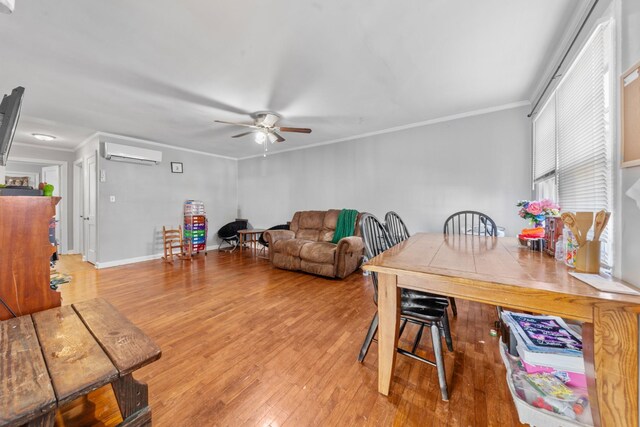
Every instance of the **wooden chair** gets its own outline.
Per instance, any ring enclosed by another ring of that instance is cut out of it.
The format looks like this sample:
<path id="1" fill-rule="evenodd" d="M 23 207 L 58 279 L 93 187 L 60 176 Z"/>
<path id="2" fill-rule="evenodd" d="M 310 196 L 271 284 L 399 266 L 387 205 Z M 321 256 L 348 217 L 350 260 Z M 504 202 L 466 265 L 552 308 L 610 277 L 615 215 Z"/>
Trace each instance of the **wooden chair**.
<path id="1" fill-rule="evenodd" d="M 449 350 L 453 350 L 447 311 L 448 302 L 446 298 L 414 290 L 402 289 L 400 307 L 402 321 L 398 335 L 401 336 L 408 322 L 419 326 L 411 351 L 396 348 L 399 353 L 436 367 L 442 399 L 448 401 L 448 393 L 445 374 L 444 358 L 442 354 L 441 331 L 444 336 Z M 394 245 L 386 228 L 376 217 L 365 212 L 360 219 L 360 228 L 367 257 L 371 259 Z M 424 358 L 416 354 L 425 327 L 430 329 L 435 362 Z M 372 320 L 359 354 L 358 361 L 362 364 L 378 328 L 378 313 L 376 312 Z M 374 301 L 377 306 L 378 284 L 377 273 L 373 272 L 371 276 L 374 289 Z"/>
<path id="2" fill-rule="evenodd" d="M 409 238 L 410 234 L 404 222 L 398 214 L 393 211 L 389 211 L 385 216 L 385 225 L 388 231 L 391 242 L 395 245 Z"/>
<path id="3" fill-rule="evenodd" d="M 163 260 L 168 263 L 173 263 L 173 258 L 174 256 L 182 260 L 191 258 L 187 257 L 184 251 L 182 227 L 180 226 L 176 229 L 168 229 L 163 225 L 163 249 L 164 253 Z"/>
<path id="4" fill-rule="evenodd" d="M 459 211 L 449 216 L 445 222 L 443 230 L 444 234 L 468 234 L 490 236 L 497 236 L 498 229 L 495 223 L 488 215 L 475 211 Z"/>
<path id="5" fill-rule="evenodd" d="M 494 221 L 487 215 L 480 212 L 479 211 L 460 211 L 453 214 L 448 217 L 444 224 L 443 232 L 445 235 L 452 234 L 465 234 L 491 236 L 497 236 L 498 229 Z M 454 298 L 450 297 L 450 303 L 454 316 L 457 316 L 457 306 Z"/>
<path id="6" fill-rule="evenodd" d="M 395 211 L 388 211 L 385 216 L 385 226 L 387 230 L 389 239 L 392 245 L 396 245 L 403 241 L 408 239 L 411 235 L 406 225 L 400 216 Z M 448 299 L 454 316 L 457 316 L 457 306 L 454 298 L 450 297 Z M 447 338 L 447 344 L 449 351 L 453 351 L 452 343 L 450 335 Z M 431 294 L 425 294 L 438 298 L 446 298 L 439 295 Z M 417 292 L 416 290 L 411 292 Z"/>

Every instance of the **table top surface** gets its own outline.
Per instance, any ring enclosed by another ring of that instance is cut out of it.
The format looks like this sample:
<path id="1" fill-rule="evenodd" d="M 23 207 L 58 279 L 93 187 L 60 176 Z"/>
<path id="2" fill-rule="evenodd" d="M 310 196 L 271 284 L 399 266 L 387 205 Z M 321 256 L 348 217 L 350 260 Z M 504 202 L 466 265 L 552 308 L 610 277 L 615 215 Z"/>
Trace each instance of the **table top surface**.
<path id="1" fill-rule="evenodd" d="M 418 233 L 410 238 L 368 261 L 363 267 L 365 270 L 424 278 L 440 276 L 447 278 L 463 279 L 468 286 L 476 284 L 492 284 L 495 290 L 500 290 L 500 285 L 514 286 L 529 290 L 583 297 L 587 299 L 624 303 L 633 305 L 640 304 L 640 296 L 602 292 L 568 274 L 574 270 L 544 253 L 533 251 L 521 246 L 516 238 Z"/>
<path id="2" fill-rule="evenodd" d="M 258 234 L 263 232 L 267 230 L 264 229 L 246 229 L 242 230 L 239 230 L 238 233 L 241 234 Z"/>
<path id="3" fill-rule="evenodd" d="M 104 299 L 95 299 L 71 305 L 59 307 L 7 320 L 0 322 L 0 358 L 4 367 L 0 381 L 0 425 L 19 425 L 52 408 L 68 402 L 96 388 L 114 381 L 161 357 L 160 348 L 147 336 Z"/>

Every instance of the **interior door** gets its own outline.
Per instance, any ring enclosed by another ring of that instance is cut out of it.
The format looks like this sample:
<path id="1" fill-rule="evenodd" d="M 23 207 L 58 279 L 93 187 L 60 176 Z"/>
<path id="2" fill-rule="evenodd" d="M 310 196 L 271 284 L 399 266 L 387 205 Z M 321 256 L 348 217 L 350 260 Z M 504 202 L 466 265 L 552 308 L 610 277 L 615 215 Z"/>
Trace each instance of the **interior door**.
<path id="1" fill-rule="evenodd" d="M 60 196 L 60 167 L 56 165 L 52 166 L 48 166 L 42 167 L 42 182 L 45 182 L 54 186 L 53 196 Z M 56 211 L 55 218 L 56 222 L 55 235 L 56 240 L 59 246 L 63 243 L 61 242 L 62 230 L 62 224 L 60 216 L 62 201 L 56 205 Z"/>
<path id="2" fill-rule="evenodd" d="M 94 153 L 86 159 L 86 166 L 84 169 L 84 222 L 84 234 L 83 232 L 84 241 L 85 257 L 88 262 L 95 264 L 97 259 L 97 234 L 96 221 L 97 199 L 97 157 Z"/>
<path id="3" fill-rule="evenodd" d="M 83 186 L 84 182 L 83 165 L 83 160 L 74 162 L 73 185 L 73 234 L 74 238 L 73 245 L 74 252 L 81 254 L 84 258 L 86 255 L 84 248 L 84 241 L 83 237 L 84 229 L 84 197 Z"/>

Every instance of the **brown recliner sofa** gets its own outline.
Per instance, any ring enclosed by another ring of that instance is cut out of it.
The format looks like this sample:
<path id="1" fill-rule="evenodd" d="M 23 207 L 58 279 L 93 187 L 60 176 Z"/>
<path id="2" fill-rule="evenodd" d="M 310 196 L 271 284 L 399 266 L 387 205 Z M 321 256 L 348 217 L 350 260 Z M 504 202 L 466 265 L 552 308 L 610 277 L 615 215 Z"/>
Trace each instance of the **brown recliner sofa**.
<path id="1" fill-rule="evenodd" d="M 300 271 L 333 278 L 344 278 L 360 267 L 363 258 L 364 246 L 359 229 L 360 214 L 356 220 L 355 235 L 343 238 L 336 244 L 331 242 L 333 238 L 340 210 L 329 210 L 327 211 L 300 211 L 295 213 L 291 222 L 289 230 L 269 230 L 264 233 L 264 238 L 268 242 L 269 252 L 269 257 L 273 265 L 279 268 L 290 270 Z"/>

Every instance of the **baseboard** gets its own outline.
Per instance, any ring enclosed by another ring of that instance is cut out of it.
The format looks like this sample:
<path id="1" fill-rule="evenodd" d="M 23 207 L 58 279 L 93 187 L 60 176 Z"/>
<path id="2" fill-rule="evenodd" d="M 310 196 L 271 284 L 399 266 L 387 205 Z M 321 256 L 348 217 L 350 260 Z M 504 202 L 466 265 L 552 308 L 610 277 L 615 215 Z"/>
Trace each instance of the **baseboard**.
<path id="1" fill-rule="evenodd" d="M 147 261 L 158 259 L 162 258 L 163 254 L 155 254 L 151 255 L 118 260 L 105 262 L 96 262 L 94 266 L 98 269 L 108 268 L 113 267 L 130 264 Z"/>
<path id="2" fill-rule="evenodd" d="M 98 269 L 108 268 L 141 262 L 159 259 L 163 257 L 163 253 L 158 253 L 160 254 L 156 254 L 138 257 L 131 258 L 112 261 L 104 262 L 96 262 L 94 266 Z M 207 251 L 217 250 L 218 245 L 211 245 L 207 247 Z"/>

